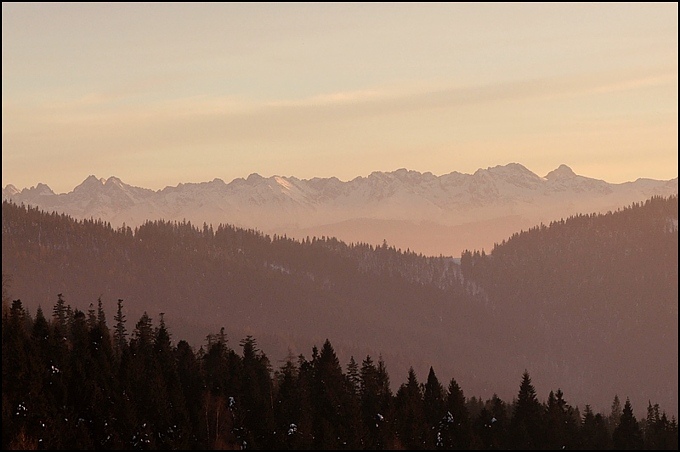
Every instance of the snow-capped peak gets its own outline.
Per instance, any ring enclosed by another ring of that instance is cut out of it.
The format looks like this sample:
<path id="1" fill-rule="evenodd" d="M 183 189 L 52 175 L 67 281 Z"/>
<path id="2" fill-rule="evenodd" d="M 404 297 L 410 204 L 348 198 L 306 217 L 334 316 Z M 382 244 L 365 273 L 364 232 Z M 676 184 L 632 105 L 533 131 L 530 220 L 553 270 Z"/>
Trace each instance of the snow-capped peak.
<path id="1" fill-rule="evenodd" d="M 3 190 L 3 196 L 11 196 L 16 194 L 20 192 L 14 185 L 10 184 L 8 184 Z"/>
<path id="2" fill-rule="evenodd" d="M 74 192 L 79 193 L 92 191 L 102 187 L 105 183 L 105 179 L 101 178 L 101 179 L 93 175 L 90 175 L 79 185 L 74 188 Z"/>
<path id="3" fill-rule="evenodd" d="M 558 168 L 548 173 L 545 177 L 545 179 L 550 180 L 555 180 L 572 178 L 577 176 L 570 167 L 562 163 Z"/>
<path id="4" fill-rule="evenodd" d="M 257 173 L 253 173 L 249 175 L 246 180 L 249 182 L 259 182 L 266 179 Z"/>
<path id="5" fill-rule="evenodd" d="M 21 193 L 31 196 L 49 196 L 54 194 L 50 187 L 43 183 L 39 183 L 34 187 L 24 189 Z"/>
<path id="6" fill-rule="evenodd" d="M 99 180 L 101 181 L 103 185 L 113 185 L 121 187 L 119 186 L 125 185 L 120 179 L 114 176 L 112 176 L 107 179 L 103 178 Z"/>

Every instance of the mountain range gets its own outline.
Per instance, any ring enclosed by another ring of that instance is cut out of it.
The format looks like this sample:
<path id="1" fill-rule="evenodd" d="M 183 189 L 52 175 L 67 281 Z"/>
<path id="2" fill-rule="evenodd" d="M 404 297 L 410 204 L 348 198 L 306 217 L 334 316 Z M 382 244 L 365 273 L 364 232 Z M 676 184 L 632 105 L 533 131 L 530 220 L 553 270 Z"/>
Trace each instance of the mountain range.
<path id="1" fill-rule="evenodd" d="M 376 172 L 344 182 L 334 177 L 305 179 L 277 176 L 267 178 L 255 174 L 226 183 L 220 179 L 199 183 L 182 183 L 156 191 L 128 185 L 116 177 L 100 178 L 91 175 L 70 192 L 58 194 L 43 183 L 21 190 L 9 184 L 1 191 L 3 199 L 65 214 L 77 219 L 101 219 L 116 227 L 123 225 L 137 227 L 147 220 L 189 221 L 195 224 L 228 224 L 296 238 L 315 237 L 336 237 L 347 242 L 377 244 L 387 241 L 390 245 L 429 255 L 459 256 L 466 249 L 489 249 L 514 232 L 583 212 L 604 212 L 654 196 L 669 196 L 678 193 L 678 178 L 666 181 L 646 179 L 617 184 L 578 175 L 564 164 L 542 177 L 517 163 L 477 170 L 473 175 L 454 172 L 440 176 L 404 169 L 388 172 Z"/>

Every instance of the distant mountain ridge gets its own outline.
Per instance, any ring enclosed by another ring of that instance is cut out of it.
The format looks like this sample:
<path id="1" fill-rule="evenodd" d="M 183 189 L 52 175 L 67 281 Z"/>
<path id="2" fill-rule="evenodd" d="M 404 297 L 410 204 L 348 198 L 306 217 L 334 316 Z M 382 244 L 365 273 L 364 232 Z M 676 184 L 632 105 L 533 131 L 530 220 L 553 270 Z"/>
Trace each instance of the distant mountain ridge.
<path id="1" fill-rule="evenodd" d="M 394 246 L 434 255 L 459 255 L 465 249 L 488 248 L 517 230 L 552 221 L 580 212 L 604 212 L 654 196 L 669 196 L 678 193 L 678 178 L 666 181 L 644 179 L 618 184 L 577 175 L 565 164 L 541 177 L 516 162 L 478 170 L 473 175 L 454 172 L 440 176 L 403 169 L 390 172 L 376 172 L 344 182 L 334 177 L 305 179 L 277 176 L 267 178 L 255 174 L 226 183 L 220 179 L 199 183 L 183 183 L 155 191 L 126 184 L 118 178 L 99 179 L 91 175 L 69 193 L 55 194 L 45 183 L 21 190 L 9 184 L 2 191 L 3 199 L 69 215 L 78 219 L 99 218 L 117 227 L 123 224 L 133 227 L 140 225 L 146 220 L 163 219 L 171 221 L 187 220 L 197 224 L 228 224 L 301 238 L 308 236 L 335 236 L 349 242 L 381 243 L 384 239 Z"/>

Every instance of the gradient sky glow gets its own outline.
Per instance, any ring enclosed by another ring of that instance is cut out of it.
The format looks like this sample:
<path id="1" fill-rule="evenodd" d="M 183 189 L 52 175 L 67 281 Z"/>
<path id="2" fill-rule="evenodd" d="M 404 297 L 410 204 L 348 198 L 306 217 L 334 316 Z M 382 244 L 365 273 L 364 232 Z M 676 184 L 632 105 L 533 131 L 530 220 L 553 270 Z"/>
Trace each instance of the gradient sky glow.
<path id="1" fill-rule="evenodd" d="M 668 180 L 678 176 L 678 3 L 492 4 L 277 3 L 263 4 L 17 4 L 2 2 L 2 185 L 12 183 L 19 189 L 43 182 L 59 193 L 70 191 L 90 174 L 102 177 L 116 176 L 129 184 L 156 189 L 182 182 L 199 182 L 220 178 L 227 181 L 254 173 L 304 178 L 337 176 L 342 180 L 403 167 L 439 175 L 455 171 L 471 173 L 478 168 L 518 162 L 541 176 L 565 162 L 579 174 L 618 183 L 645 177 Z"/>

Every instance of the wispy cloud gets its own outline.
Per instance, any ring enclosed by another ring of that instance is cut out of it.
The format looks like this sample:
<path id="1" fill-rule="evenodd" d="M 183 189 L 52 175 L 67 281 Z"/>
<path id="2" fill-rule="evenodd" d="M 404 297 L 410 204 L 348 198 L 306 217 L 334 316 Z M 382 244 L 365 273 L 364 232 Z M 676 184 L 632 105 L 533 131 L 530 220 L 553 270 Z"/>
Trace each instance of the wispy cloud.
<path id="1" fill-rule="evenodd" d="M 476 85 L 463 85 L 441 81 L 377 86 L 361 90 L 336 91 L 307 97 L 273 100 L 252 100 L 235 96 L 190 96 L 137 103 L 132 89 L 126 100 L 106 92 L 94 92 L 74 99 L 45 101 L 39 104 L 25 105 L 3 98 L 3 149 L 23 149 L 33 162 L 48 156 L 86 162 L 91 157 L 110 165 L 121 165 L 121 159 L 129 159 L 130 164 L 172 161 L 175 167 L 186 168 L 209 161 L 214 165 L 227 165 L 231 162 L 255 162 L 259 165 L 283 165 L 285 160 L 318 161 L 317 152 L 338 159 L 347 152 L 368 156 L 369 149 L 374 160 L 388 158 L 390 152 L 410 153 L 429 152 L 429 159 L 442 161 L 447 149 L 467 149 L 492 154 L 491 148 L 528 152 L 541 148 L 562 149 L 570 145 L 585 148 L 593 143 L 613 148 L 631 146 L 619 142 L 625 134 L 610 134 L 612 118 L 626 123 L 626 130 L 639 130 L 638 138 L 627 135 L 629 142 L 640 143 L 653 133 L 660 137 L 652 141 L 663 148 L 666 135 L 676 133 L 668 124 L 677 123 L 677 73 L 667 68 L 626 73 L 594 73 L 565 77 L 549 77 Z M 660 102 L 652 117 L 641 108 L 633 116 L 621 118 L 621 111 L 607 110 L 607 102 L 619 101 L 651 87 L 668 92 L 669 96 L 653 96 Z M 588 112 L 587 123 L 583 118 L 583 112 Z"/>

